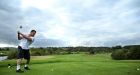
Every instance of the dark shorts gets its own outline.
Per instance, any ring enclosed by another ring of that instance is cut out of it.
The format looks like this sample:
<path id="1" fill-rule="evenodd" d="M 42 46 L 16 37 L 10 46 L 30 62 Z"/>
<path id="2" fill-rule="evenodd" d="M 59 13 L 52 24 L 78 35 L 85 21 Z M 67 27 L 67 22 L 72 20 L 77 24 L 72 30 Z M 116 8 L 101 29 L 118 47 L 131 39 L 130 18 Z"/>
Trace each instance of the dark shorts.
<path id="1" fill-rule="evenodd" d="M 30 54 L 29 50 L 23 49 L 19 46 L 18 47 L 18 52 L 17 59 L 22 59 L 22 58 L 26 59 L 30 59 Z"/>

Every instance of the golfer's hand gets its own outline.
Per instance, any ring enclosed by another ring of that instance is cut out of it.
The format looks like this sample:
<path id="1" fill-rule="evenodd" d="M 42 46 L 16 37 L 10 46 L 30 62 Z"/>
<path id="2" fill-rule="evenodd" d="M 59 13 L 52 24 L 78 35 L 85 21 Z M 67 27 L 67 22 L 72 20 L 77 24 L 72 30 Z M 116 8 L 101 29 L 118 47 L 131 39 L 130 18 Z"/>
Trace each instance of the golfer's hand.
<path id="1" fill-rule="evenodd" d="M 19 34 L 21 34 L 21 32 L 19 31 L 16 32 Z"/>

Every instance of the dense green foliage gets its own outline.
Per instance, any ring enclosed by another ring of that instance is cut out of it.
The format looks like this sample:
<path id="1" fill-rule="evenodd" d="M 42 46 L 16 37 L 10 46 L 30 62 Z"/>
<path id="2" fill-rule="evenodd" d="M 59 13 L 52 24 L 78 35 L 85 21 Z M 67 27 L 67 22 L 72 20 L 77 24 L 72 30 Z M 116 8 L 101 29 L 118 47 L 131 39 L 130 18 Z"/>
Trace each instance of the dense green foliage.
<path id="1" fill-rule="evenodd" d="M 36 48 L 31 48 L 30 51 L 32 56 L 38 56 L 51 55 L 55 55 L 53 54 L 57 55 L 72 54 L 77 54 L 82 53 L 91 54 L 106 53 L 112 53 L 112 55 L 111 55 L 113 59 L 121 60 L 126 59 L 140 59 L 140 45 L 129 45 L 131 46 L 127 46 L 121 47 L 123 46 L 106 47 L 52 47 L 42 48 L 44 47 Z M 10 59 L 12 59 L 16 58 L 17 50 L 16 48 L 0 48 L 0 56 L 7 55 L 8 55 L 9 60 Z"/>
<path id="2" fill-rule="evenodd" d="M 126 59 L 127 58 L 127 54 L 125 54 L 129 51 L 128 50 L 120 49 L 118 50 L 117 50 L 113 52 L 112 51 L 111 57 L 114 59 L 119 60 Z"/>
<path id="3" fill-rule="evenodd" d="M 140 46 L 138 45 L 134 45 L 136 46 L 129 46 L 125 47 L 122 49 L 116 50 L 111 54 L 112 58 L 117 60 L 128 59 L 140 59 Z"/>
<path id="4" fill-rule="evenodd" d="M 15 59 L 17 56 L 18 51 L 15 49 L 11 49 L 13 50 L 9 50 L 8 55 L 8 59 Z"/>

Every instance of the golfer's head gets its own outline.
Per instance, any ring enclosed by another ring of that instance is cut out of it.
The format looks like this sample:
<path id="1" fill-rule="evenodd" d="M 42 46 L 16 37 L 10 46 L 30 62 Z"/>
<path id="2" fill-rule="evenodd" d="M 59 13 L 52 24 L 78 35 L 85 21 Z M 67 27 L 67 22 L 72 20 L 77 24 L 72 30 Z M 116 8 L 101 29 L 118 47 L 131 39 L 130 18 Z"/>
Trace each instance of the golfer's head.
<path id="1" fill-rule="evenodd" d="M 30 34 L 33 38 L 35 36 L 36 32 L 36 30 L 31 30 Z"/>

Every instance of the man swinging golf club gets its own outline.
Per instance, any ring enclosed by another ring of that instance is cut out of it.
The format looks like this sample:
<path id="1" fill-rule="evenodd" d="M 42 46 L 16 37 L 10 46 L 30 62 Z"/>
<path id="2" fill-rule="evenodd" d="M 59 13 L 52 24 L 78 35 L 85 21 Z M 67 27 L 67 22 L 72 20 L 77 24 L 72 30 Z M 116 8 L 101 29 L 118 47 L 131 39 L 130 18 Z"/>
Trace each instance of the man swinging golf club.
<path id="1" fill-rule="evenodd" d="M 17 65 L 16 72 L 21 73 L 25 71 L 22 71 L 20 67 L 21 63 L 21 62 L 23 58 L 27 60 L 24 67 L 25 70 L 30 70 L 28 66 L 29 62 L 30 62 L 30 58 L 29 45 L 31 45 L 33 43 L 35 34 L 36 34 L 36 31 L 35 30 L 31 30 L 30 34 L 28 35 L 26 35 L 24 34 L 19 31 L 17 32 L 18 36 L 19 43 L 18 48 L 17 62 Z"/>

